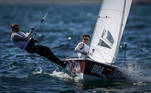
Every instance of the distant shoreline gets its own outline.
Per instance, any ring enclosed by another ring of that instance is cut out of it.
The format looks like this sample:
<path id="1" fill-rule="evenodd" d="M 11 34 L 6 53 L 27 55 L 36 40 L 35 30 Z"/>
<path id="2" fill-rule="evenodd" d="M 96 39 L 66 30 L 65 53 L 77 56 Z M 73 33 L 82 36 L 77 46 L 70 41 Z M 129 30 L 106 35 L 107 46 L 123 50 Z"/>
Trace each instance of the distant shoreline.
<path id="1" fill-rule="evenodd" d="M 0 0 L 0 4 L 100 4 L 102 0 Z M 151 4 L 151 0 L 133 0 L 133 3 L 144 4 Z"/>

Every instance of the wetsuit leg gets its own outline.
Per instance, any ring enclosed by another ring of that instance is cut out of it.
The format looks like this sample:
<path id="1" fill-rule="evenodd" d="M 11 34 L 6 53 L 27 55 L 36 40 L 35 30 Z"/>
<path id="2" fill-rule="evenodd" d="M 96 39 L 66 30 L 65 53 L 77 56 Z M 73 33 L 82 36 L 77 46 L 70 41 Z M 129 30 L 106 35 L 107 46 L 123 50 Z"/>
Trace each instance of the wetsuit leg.
<path id="1" fill-rule="evenodd" d="M 51 61 L 63 67 L 67 66 L 66 65 L 66 64 L 56 57 L 48 47 L 40 45 L 36 45 L 35 48 L 35 53 L 40 54 L 38 55 L 43 56 L 47 58 Z"/>
<path id="2" fill-rule="evenodd" d="M 32 38 L 29 42 L 25 50 L 29 53 L 33 54 L 34 53 L 35 45 L 34 39 Z"/>
<path id="3" fill-rule="evenodd" d="M 26 48 L 27 52 L 32 53 L 30 54 L 36 53 L 41 56 L 43 56 L 47 58 L 51 61 L 63 67 L 65 67 L 67 63 L 63 62 L 55 56 L 49 48 L 45 46 L 39 45 L 35 45 L 34 39 L 31 39 L 30 42 L 29 42 L 27 47 Z"/>

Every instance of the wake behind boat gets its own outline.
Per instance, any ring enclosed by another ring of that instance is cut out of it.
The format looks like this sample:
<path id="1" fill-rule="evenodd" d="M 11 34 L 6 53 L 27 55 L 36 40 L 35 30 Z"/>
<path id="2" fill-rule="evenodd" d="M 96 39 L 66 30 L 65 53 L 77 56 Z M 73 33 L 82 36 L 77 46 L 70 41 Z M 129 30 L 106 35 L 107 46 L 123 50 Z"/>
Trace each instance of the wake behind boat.
<path id="1" fill-rule="evenodd" d="M 113 0 L 103 0 L 103 1 L 97 21 L 93 35 L 88 55 L 89 58 L 84 59 L 78 58 L 65 59 L 65 63 L 66 61 L 68 64 L 66 67 L 67 70 L 85 80 L 94 80 L 98 79 L 103 80 L 108 80 L 116 78 L 118 79 L 122 77 L 126 77 L 126 74 L 122 73 L 120 67 L 119 67 L 112 65 L 115 61 L 118 53 L 120 43 L 123 33 L 125 27 L 129 12 L 131 6 L 132 0 L 114 0 L 114 3 Z"/>

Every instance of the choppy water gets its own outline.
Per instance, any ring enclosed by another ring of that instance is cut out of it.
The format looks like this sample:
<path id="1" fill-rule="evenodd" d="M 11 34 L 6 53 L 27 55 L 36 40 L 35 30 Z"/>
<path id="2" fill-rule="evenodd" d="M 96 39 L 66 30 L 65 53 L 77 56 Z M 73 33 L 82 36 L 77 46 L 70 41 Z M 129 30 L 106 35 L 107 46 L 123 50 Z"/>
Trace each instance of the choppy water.
<path id="1" fill-rule="evenodd" d="M 93 84 L 85 84 L 85 83 L 73 80 L 73 78 L 62 72 L 56 71 L 56 66 L 46 59 L 37 55 L 32 55 L 13 46 L 10 40 L 11 28 L 10 30 L 9 24 L 14 23 L 20 24 L 21 30 L 24 31 L 28 31 L 29 27 L 38 25 L 41 18 L 47 11 L 49 14 L 46 21 L 42 26 L 40 30 L 37 35 L 37 39 L 41 40 L 39 43 L 50 47 L 56 55 L 60 58 L 64 58 L 67 56 L 75 56 L 74 48 L 79 41 L 81 40 L 81 36 L 85 33 L 92 34 L 96 21 L 97 16 L 99 9 L 99 5 L 37 5 L 0 5 L 0 52 L 0 92 L 22 92 L 45 93 L 82 93 L 102 93 L 106 92 L 112 93 L 137 92 L 141 93 L 146 92 L 151 92 L 151 48 L 151 25 L 151 10 L 150 12 L 151 5 L 137 5 L 133 4 L 127 24 L 124 35 L 128 43 L 127 56 L 128 61 L 126 69 L 130 71 L 128 74 L 135 80 L 129 83 L 125 82 L 111 82 L 103 84 L 96 82 Z M 123 51 L 120 49 L 119 58 L 122 58 Z M 122 66 L 122 63 L 118 62 L 117 61 L 116 65 Z M 71 40 L 68 40 L 68 36 L 72 38 Z M 122 44 L 124 40 L 123 38 Z"/>

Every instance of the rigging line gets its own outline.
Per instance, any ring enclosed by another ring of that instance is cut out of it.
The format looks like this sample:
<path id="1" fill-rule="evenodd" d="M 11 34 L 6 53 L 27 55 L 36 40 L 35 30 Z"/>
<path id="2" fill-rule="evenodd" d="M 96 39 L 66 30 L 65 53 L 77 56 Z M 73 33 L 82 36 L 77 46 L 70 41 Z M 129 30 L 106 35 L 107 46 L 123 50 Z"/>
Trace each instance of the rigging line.
<path id="1" fill-rule="evenodd" d="M 48 14 L 48 12 L 46 12 L 44 16 L 42 18 L 39 24 L 39 25 L 36 26 L 36 28 L 33 33 L 33 38 L 35 38 L 37 33 L 40 29 L 43 22 L 45 21 Z"/>

